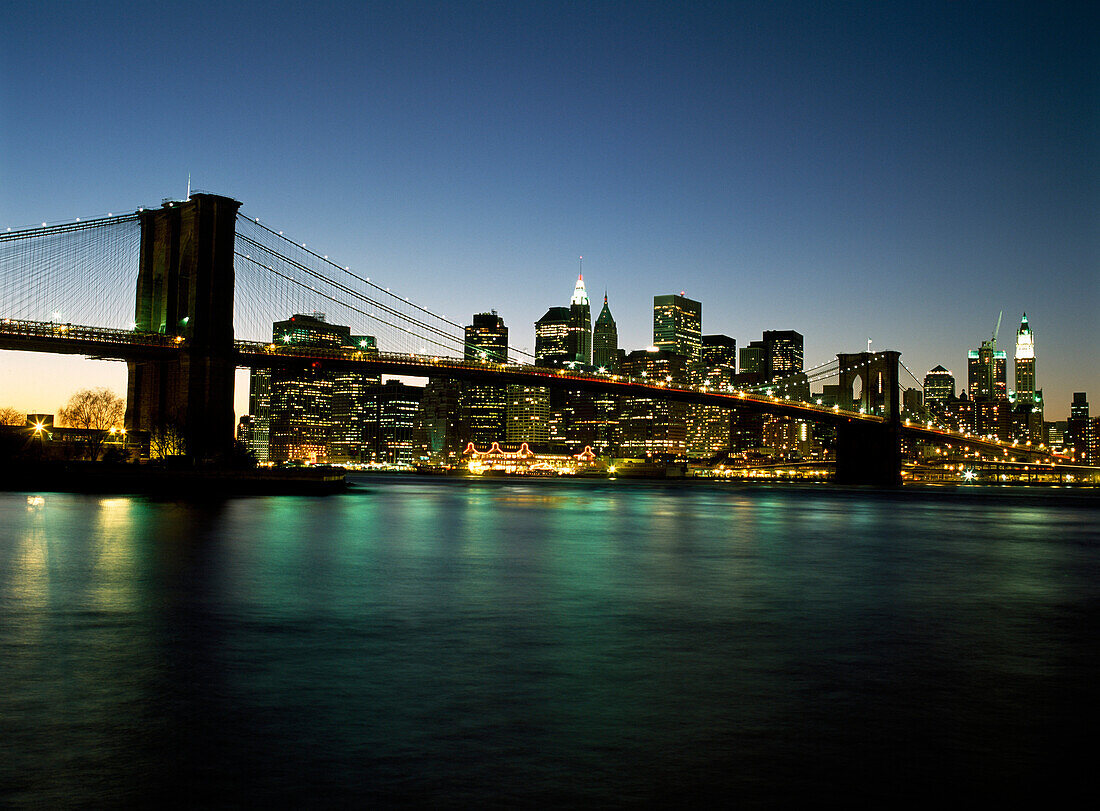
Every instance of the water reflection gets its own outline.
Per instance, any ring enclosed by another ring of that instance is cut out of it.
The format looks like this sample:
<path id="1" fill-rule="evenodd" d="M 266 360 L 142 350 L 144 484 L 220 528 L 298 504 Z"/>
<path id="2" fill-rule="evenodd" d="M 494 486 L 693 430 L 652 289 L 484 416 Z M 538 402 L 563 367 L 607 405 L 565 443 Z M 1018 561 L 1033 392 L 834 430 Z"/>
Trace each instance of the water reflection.
<path id="1" fill-rule="evenodd" d="M 95 803 L 242 804 L 477 802 L 595 804 L 666 802 L 716 788 L 746 800 L 805 800 L 827 786 L 864 801 L 888 801 L 892 786 L 979 785 L 987 798 L 1028 791 L 1023 775 L 1063 776 L 1065 731 L 1078 728 L 1095 661 L 1099 572 L 1095 508 L 1061 504 L 963 503 L 841 492 L 435 482 L 376 480 L 370 490 L 336 498 L 257 498 L 193 504 L 46 494 L 41 505 L 0 493 L 0 604 L 0 654 L 12 688 L 0 695 L 1 803 L 52 805 L 87 796 L 87 785 L 109 786 Z"/>

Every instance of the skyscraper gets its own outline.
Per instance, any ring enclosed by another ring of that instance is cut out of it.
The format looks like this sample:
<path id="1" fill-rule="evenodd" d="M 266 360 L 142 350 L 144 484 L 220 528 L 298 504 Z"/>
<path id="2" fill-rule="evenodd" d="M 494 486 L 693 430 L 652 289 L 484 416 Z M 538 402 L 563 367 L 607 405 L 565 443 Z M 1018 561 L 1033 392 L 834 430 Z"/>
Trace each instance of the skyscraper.
<path id="1" fill-rule="evenodd" d="M 569 332 L 568 346 L 573 356 L 571 360 L 587 366 L 592 364 L 592 326 L 589 301 L 583 280 L 583 275 L 579 275 L 570 303 Z"/>
<path id="2" fill-rule="evenodd" d="M 983 340 L 978 350 L 969 350 L 968 355 L 968 387 L 970 399 L 976 401 L 1007 400 L 1006 369 L 1006 353 L 1002 350 L 996 350 L 991 340 Z"/>
<path id="3" fill-rule="evenodd" d="M 569 307 L 551 307 L 535 324 L 535 366 L 560 366 L 571 360 L 575 360 L 575 353 L 570 351 L 569 341 L 571 312 Z"/>
<path id="4" fill-rule="evenodd" d="M 924 379 L 924 401 L 928 407 L 942 407 L 950 400 L 955 399 L 955 377 L 941 365 L 938 365 L 927 373 Z"/>
<path id="5" fill-rule="evenodd" d="M 698 363 L 701 359 L 701 303 L 680 295 L 657 295 L 653 301 L 653 343 L 657 348 L 673 352 L 688 359 L 689 364 Z"/>
<path id="6" fill-rule="evenodd" d="M 358 453 L 360 425 L 345 425 L 350 415 L 365 415 L 367 408 L 363 403 L 337 411 L 342 421 L 338 427 L 333 420 L 334 392 L 350 384 L 347 378 L 356 377 L 355 391 L 348 395 L 353 398 L 365 396 L 370 385 L 377 383 L 377 378 L 356 373 L 336 373 L 313 366 L 305 368 L 280 368 L 272 370 L 270 381 L 270 422 L 269 457 L 271 461 L 303 460 L 321 461 L 336 457 L 345 459 L 350 451 L 343 446 L 350 440 Z M 349 327 L 326 323 L 323 312 L 309 315 L 296 314 L 287 320 L 273 323 L 272 342 L 288 345 L 352 349 L 373 348 L 373 337 L 351 335 Z M 351 440 L 345 435 L 349 430 L 352 434 Z"/>
<path id="7" fill-rule="evenodd" d="M 603 306 L 596 320 L 593 332 L 593 365 L 611 372 L 618 359 L 618 348 L 617 327 L 608 306 L 607 294 L 605 294 Z"/>
<path id="8" fill-rule="evenodd" d="M 793 330 L 763 331 L 762 340 L 764 347 L 764 375 L 769 382 L 783 379 L 803 372 L 804 354 L 804 339 L 802 334 Z"/>
<path id="9" fill-rule="evenodd" d="M 1070 410 L 1070 415 L 1067 421 L 1067 428 L 1066 445 L 1072 448 L 1074 458 L 1078 463 L 1089 464 L 1091 459 L 1090 454 L 1091 438 L 1091 422 L 1089 418 L 1089 405 L 1086 392 L 1074 392 Z"/>
<path id="10" fill-rule="evenodd" d="M 480 383 L 463 383 L 460 405 L 465 413 L 465 417 L 469 432 L 468 440 L 479 446 L 486 446 L 495 441 L 502 441 L 505 433 L 505 415 L 507 399 L 507 386 L 497 386 Z M 496 311 L 474 314 L 471 325 L 465 327 L 465 360 L 503 363 L 507 361 L 508 347 L 508 329 Z"/>
<path id="11" fill-rule="evenodd" d="M 1024 313 L 1016 338 L 1015 367 L 1015 387 L 1017 403 L 1030 403 L 1034 401 L 1036 389 L 1035 358 L 1034 336 L 1030 328 L 1026 314 Z"/>

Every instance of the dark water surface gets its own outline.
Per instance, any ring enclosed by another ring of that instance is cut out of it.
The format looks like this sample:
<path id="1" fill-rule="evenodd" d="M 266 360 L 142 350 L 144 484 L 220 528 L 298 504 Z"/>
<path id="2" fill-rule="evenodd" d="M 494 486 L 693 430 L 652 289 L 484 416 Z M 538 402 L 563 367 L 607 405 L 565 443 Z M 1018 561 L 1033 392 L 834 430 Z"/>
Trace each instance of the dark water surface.
<path id="1" fill-rule="evenodd" d="M 960 800 L 1050 800 L 1092 782 L 1100 637 L 1100 507 L 1095 498 L 995 495 L 962 498 L 838 490 L 375 478 L 345 496 L 246 498 L 199 504 L 73 495 L 0 493 L 0 805 L 19 807 L 191 806 L 584 805 L 678 804 L 716 797 L 745 806 L 815 803 L 883 807 Z"/>

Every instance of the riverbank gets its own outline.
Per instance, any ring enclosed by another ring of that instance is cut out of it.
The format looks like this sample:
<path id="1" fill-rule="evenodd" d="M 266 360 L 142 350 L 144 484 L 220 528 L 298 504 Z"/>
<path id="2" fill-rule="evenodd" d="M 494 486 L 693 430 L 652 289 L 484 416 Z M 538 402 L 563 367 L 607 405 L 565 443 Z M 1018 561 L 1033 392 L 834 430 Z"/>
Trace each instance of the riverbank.
<path id="1" fill-rule="evenodd" d="M 204 497 L 250 495 L 324 495 L 342 492 L 346 489 L 345 471 L 341 468 L 262 468 L 256 469 L 180 468 L 145 465 L 83 462 L 19 464 L 0 472 L 0 490 L 153 495 L 171 497 Z"/>

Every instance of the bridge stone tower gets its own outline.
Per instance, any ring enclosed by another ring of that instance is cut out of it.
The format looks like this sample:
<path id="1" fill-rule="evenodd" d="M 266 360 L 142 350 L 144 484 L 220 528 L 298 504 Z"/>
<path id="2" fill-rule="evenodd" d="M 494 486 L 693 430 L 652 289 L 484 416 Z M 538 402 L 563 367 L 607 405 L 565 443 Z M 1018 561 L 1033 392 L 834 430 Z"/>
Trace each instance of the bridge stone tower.
<path id="1" fill-rule="evenodd" d="M 170 427 L 183 435 L 188 456 L 197 461 L 217 459 L 231 450 L 234 426 L 233 397 L 235 368 L 233 334 L 234 252 L 236 214 L 241 203 L 230 198 L 208 194 L 194 194 L 185 202 L 167 202 L 162 208 L 140 212 L 141 240 L 136 295 L 135 329 L 178 336 L 186 342 L 178 356 L 169 360 L 129 361 L 126 425 L 132 429 L 153 431 Z"/>
<path id="2" fill-rule="evenodd" d="M 899 351 L 885 351 L 876 353 L 838 353 L 840 408 L 880 415 L 885 419 L 881 424 L 850 420 L 837 426 L 837 482 L 891 487 L 901 485 Z"/>

